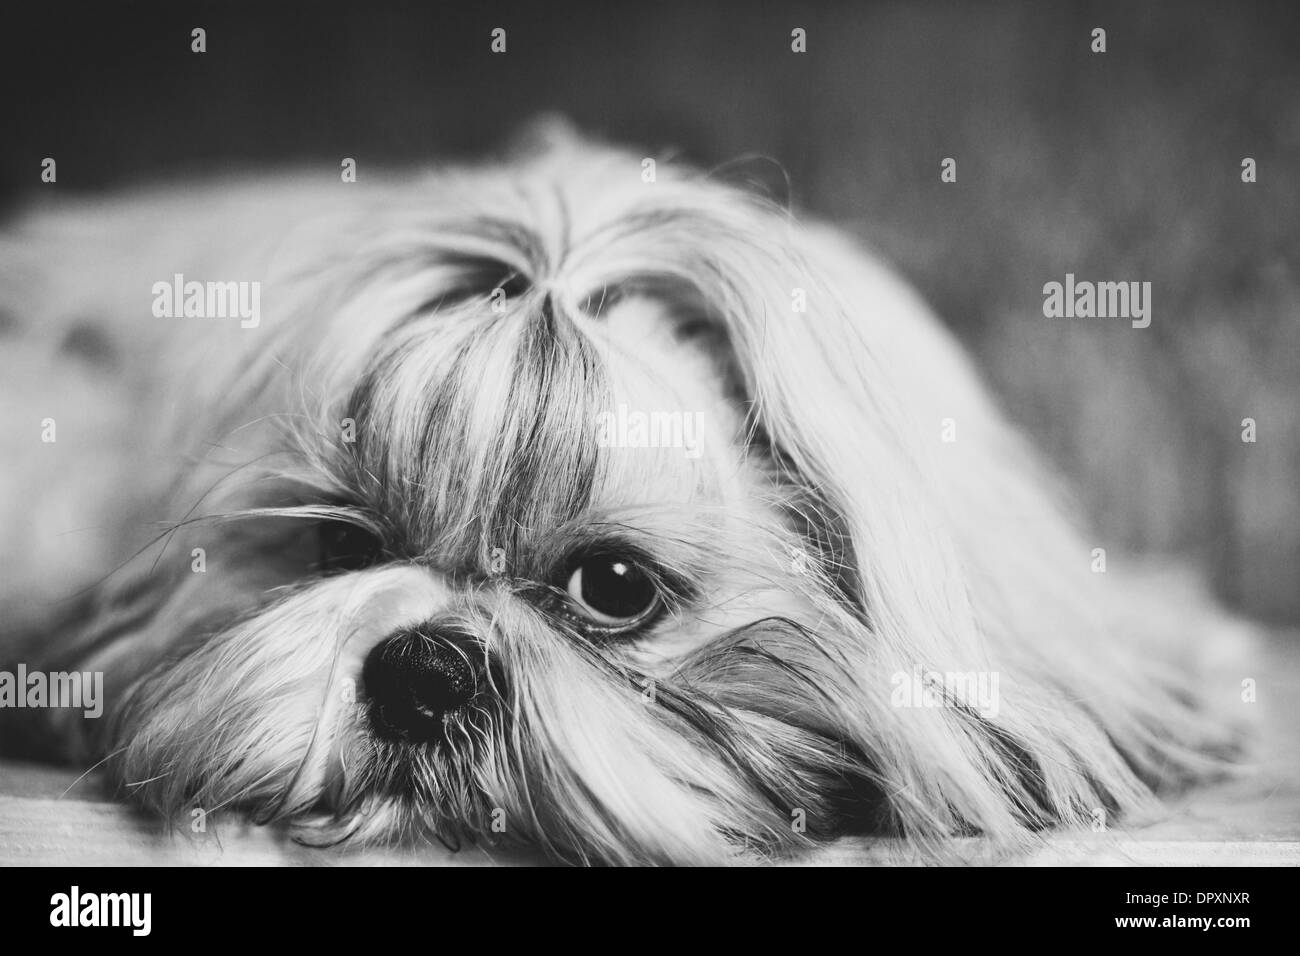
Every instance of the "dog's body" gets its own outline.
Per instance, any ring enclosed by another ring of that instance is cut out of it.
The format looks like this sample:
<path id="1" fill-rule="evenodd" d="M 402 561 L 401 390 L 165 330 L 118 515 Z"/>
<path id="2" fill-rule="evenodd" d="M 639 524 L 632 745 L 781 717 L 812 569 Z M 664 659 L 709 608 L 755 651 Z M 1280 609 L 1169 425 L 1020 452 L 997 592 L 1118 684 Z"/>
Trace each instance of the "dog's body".
<path id="1" fill-rule="evenodd" d="M 829 229 L 800 227 L 777 209 L 688 171 L 643 181 L 640 157 L 569 142 L 525 161 L 381 186 L 287 180 L 172 190 L 34 211 L 1 237 L 4 365 L 0 667 L 105 672 L 106 717 L 0 709 L 0 744 L 12 752 L 106 762 L 129 796 L 166 814 L 237 807 L 321 840 L 467 836 L 539 845 L 564 860 L 710 863 L 793 849 L 847 832 L 897 832 L 927 847 L 973 831 L 1013 844 L 1039 829 L 1148 809 L 1153 787 L 1215 773 L 1238 742 L 1230 685 L 1211 687 L 1194 664 L 1225 624 L 1210 610 L 1176 613 L 1128 574 L 1094 574 L 1093 547 L 1063 516 L 1034 457 L 997 413 L 957 347 L 904 285 Z M 159 317 L 153 304 L 178 273 L 188 281 L 259 282 L 259 316 Z M 954 673 L 994 677 L 995 701 L 900 695 L 900 687 Z M 660 441 L 626 424 L 658 416 L 686 441 Z"/>

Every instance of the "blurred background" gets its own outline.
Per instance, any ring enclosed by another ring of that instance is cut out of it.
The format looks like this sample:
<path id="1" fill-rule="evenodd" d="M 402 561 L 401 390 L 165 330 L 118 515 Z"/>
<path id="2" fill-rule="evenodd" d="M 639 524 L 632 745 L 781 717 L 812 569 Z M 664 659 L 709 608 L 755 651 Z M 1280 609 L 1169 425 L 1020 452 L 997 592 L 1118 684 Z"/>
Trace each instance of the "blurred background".
<path id="1" fill-rule="evenodd" d="M 308 162 L 335 178 L 344 155 L 366 164 L 471 157 L 500 146 L 522 121 L 546 111 L 562 111 L 584 129 L 662 157 L 672 155 L 786 192 L 797 209 L 839 222 L 912 279 L 976 356 L 1013 418 L 1037 436 L 1098 521 L 1098 547 L 1177 553 L 1202 566 L 1225 601 L 1264 621 L 1300 622 L 1300 3 L 942 3 L 148 3 L 52 4 L 9 11 L 0 49 L 0 205 L 10 210 L 41 189 L 92 192 L 212 170 Z M 1151 281 L 1153 324 L 1137 331 L 1122 319 L 1044 319 L 1042 285 L 1069 272 L 1081 279 Z M 58 159 L 58 187 L 41 186 L 39 165 L 46 155 Z M 488 50 L 494 27 L 508 30 L 505 55 Z M 190 52 L 190 30 L 207 30 L 207 53 Z M 794 27 L 807 30 L 807 53 L 790 52 Z M 957 160 L 957 183 L 940 182 L 940 163 Z M 1257 183 L 1240 181 L 1245 156 L 1257 161 Z M 1257 421 L 1257 443 L 1241 442 L 1243 418 Z M 1106 29 L 1107 52 L 1090 51 L 1094 27 Z"/>

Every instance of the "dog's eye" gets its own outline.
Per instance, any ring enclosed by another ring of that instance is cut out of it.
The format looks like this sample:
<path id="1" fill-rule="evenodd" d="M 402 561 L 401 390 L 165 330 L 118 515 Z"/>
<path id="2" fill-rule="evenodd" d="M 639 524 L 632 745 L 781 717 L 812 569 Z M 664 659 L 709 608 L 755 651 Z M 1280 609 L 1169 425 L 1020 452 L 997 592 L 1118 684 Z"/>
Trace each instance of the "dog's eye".
<path id="1" fill-rule="evenodd" d="M 634 560 L 625 556 L 604 553 L 585 556 L 574 568 L 567 583 L 567 593 L 582 614 L 599 627 L 619 631 L 632 629 L 648 621 L 660 605 L 659 591 L 652 577 Z"/>
<path id="2" fill-rule="evenodd" d="M 375 535 L 363 528 L 349 522 L 332 520 L 320 522 L 318 526 L 319 556 L 319 569 L 326 572 L 351 571 L 360 570 L 377 562 L 382 550 L 381 542 Z"/>

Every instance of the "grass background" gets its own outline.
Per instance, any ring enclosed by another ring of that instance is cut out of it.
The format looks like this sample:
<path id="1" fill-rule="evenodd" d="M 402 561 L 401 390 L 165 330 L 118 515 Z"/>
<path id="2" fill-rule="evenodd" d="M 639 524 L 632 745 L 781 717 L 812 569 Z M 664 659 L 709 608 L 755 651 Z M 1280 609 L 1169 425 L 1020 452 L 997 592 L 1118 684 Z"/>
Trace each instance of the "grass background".
<path id="1" fill-rule="evenodd" d="M 1300 621 L 1300 4 L 1286 2 L 1004 3 L 614 3 L 356 4 L 137 3 L 55 4 L 12 16 L 0 41 L 0 201 L 11 206 L 38 189 L 41 158 L 57 157 L 60 189 L 92 191 L 207 169 L 308 161 L 335 177 L 342 155 L 364 164 L 472 155 L 505 141 L 521 120 L 556 109 L 595 133 L 754 177 L 789 188 L 795 205 L 855 231 L 914 281 L 978 357 L 1012 417 L 1034 433 L 1082 495 L 1098 525 L 1098 546 L 1177 552 L 1204 566 L 1224 600 L 1263 620 Z M 1141 331 L 1120 320 L 1044 320 L 1041 286 L 1070 272 L 1082 279 L 1151 281 L 1154 322 Z M 506 56 L 489 53 L 489 31 L 500 25 L 509 31 Z M 1258 162 L 1258 183 L 1242 184 L 1239 165 L 1246 155 Z M 790 29 L 807 29 L 808 53 L 790 53 Z M 193 26 L 208 30 L 208 52 L 190 53 Z M 957 159 L 958 183 L 940 183 L 942 158 Z M 1107 29 L 1107 53 L 1090 52 L 1092 28 Z M 1258 443 L 1239 440 L 1246 416 L 1258 421 Z"/>

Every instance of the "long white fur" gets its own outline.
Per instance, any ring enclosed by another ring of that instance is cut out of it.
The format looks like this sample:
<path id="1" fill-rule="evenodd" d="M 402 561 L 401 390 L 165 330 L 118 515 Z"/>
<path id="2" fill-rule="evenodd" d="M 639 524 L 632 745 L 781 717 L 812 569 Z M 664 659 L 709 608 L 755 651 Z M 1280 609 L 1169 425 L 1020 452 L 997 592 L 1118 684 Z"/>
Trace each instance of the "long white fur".
<path id="1" fill-rule="evenodd" d="M 130 197 L 111 207 L 37 210 L 0 242 L 7 269 L 0 291 L 20 321 L 10 362 L 46 385 L 5 396 L 9 447 L 29 447 L 33 418 L 67 380 L 96 381 L 91 398 L 63 413 L 67 435 L 97 399 L 114 403 L 115 440 L 25 451 L 9 476 L 14 506 L 100 526 L 69 537 L 64 523 L 11 540 L 0 663 L 23 658 L 108 672 L 112 722 L 56 725 L 59 753 L 109 761 L 126 794 L 164 814 L 239 806 L 261 820 L 289 820 L 309 840 L 506 839 L 585 863 L 708 863 L 760 858 L 856 831 L 896 833 L 940 854 L 951 836 L 976 832 L 1013 847 L 1043 827 L 1087 825 L 1097 809 L 1137 818 L 1153 809 L 1153 789 L 1218 773 L 1241 740 L 1229 698 L 1179 662 L 1227 626 L 1207 602 L 1197 620 L 1206 633 L 1167 635 L 1173 619 L 1132 580 L 1089 574 L 1091 544 L 1074 529 L 1044 468 L 996 410 L 958 347 L 908 288 L 842 236 L 691 170 L 660 166 L 656 183 L 640 180 L 640 157 L 567 137 L 526 158 L 367 188 L 243 185 Z M 367 730 L 365 688 L 346 698 L 366 651 L 399 626 L 449 620 L 476 636 L 493 691 L 458 719 L 444 747 L 421 749 L 379 740 Z M 592 641 L 537 603 L 566 550 L 611 533 L 635 538 L 695 588 L 655 633 L 624 647 Z M 263 281 L 263 328 L 158 320 L 148 314 L 148 283 L 174 274 Z M 594 415 L 618 404 L 699 413 L 710 426 L 698 461 L 674 449 L 599 449 Z M 999 674 L 1000 712 L 892 706 L 892 675 L 916 669 Z M 357 522 L 386 541 L 389 563 L 338 577 L 311 575 L 311 523 L 327 516 Z M 71 321 L 99 322 L 118 364 L 87 373 L 58 351 Z M 513 275 L 519 289 L 503 314 L 491 310 L 491 291 Z M 59 284 L 73 255 L 90 264 L 94 282 Z M 190 573 L 192 547 L 208 551 L 210 571 Z M 91 585 L 75 615 L 58 598 Z M 509 555 L 509 574 L 489 571 L 496 546 Z M 346 417 L 356 418 L 357 443 L 340 438 Z M 957 422 L 957 442 L 939 440 L 946 418 Z M 23 554 L 42 556 L 34 575 L 20 569 Z M 220 241 L 177 243 L 208 228 Z"/>

